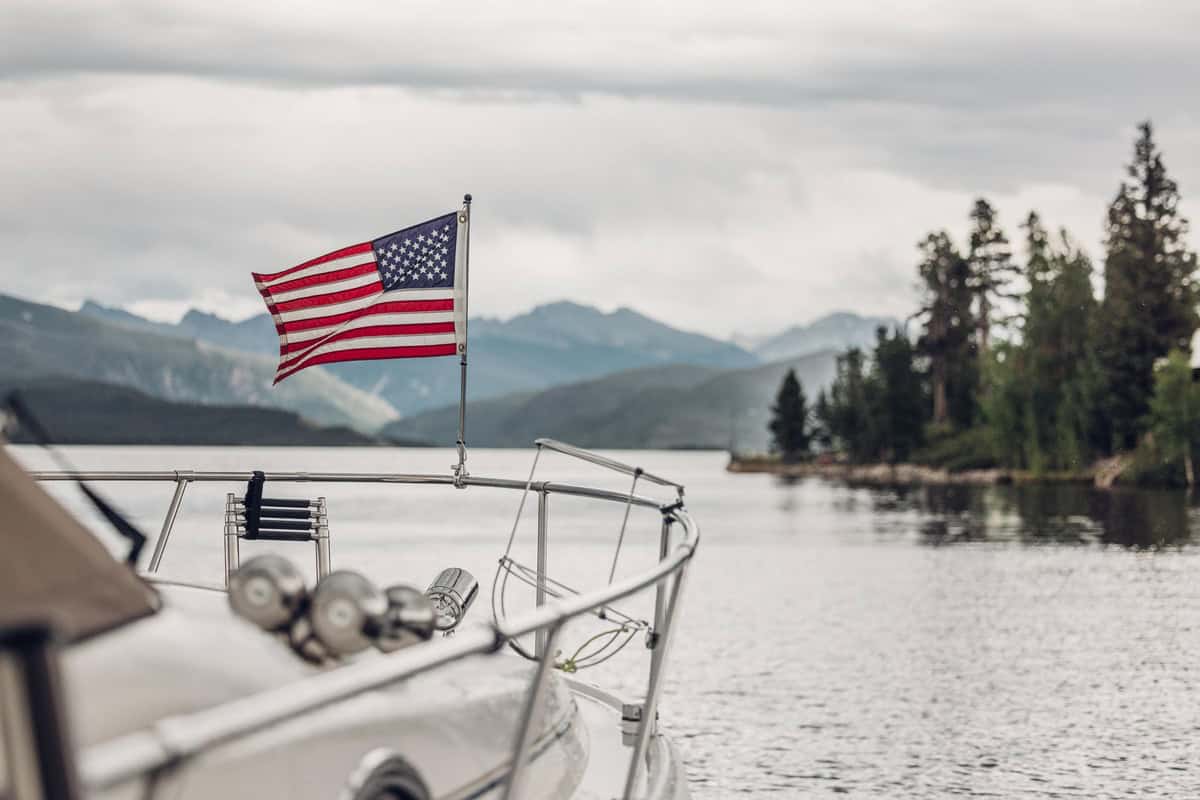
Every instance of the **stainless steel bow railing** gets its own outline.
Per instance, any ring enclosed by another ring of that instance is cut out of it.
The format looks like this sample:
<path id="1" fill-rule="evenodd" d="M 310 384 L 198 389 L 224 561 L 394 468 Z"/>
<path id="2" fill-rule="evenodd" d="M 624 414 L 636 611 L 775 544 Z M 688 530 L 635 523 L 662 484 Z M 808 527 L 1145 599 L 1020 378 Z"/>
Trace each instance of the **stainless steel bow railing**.
<path id="1" fill-rule="evenodd" d="M 534 610 L 495 623 L 467 626 L 453 637 L 436 640 L 376 660 L 350 665 L 206 710 L 160 720 L 155 726 L 85 749 L 80 766 L 85 785 L 93 791 L 140 779 L 148 781 L 215 747 L 363 693 L 376 690 L 437 667 L 473 655 L 495 652 L 516 637 L 537 633 L 539 663 L 527 695 L 515 742 L 504 798 L 518 798 L 535 720 L 553 662 L 554 644 L 563 626 L 570 620 L 597 611 L 654 585 L 656 590 L 652 657 L 641 718 L 626 777 L 623 798 L 633 799 L 655 727 L 665 663 L 689 563 L 699 542 L 699 530 L 682 506 L 682 486 L 617 461 L 550 440 L 539 440 L 537 444 L 624 473 L 646 475 L 652 482 L 677 489 L 677 501 L 665 504 L 644 496 L 564 483 L 471 477 L 456 481 L 455 476 L 424 474 L 274 472 L 266 476 L 273 483 L 427 484 L 532 491 L 539 497 L 537 556 L 539 589 Z M 661 514 L 660 557 L 652 568 L 590 592 L 549 600 L 544 590 L 549 531 L 546 507 L 551 494 L 602 500 L 657 510 Z M 129 471 L 33 472 L 32 476 L 41 481 L 82 479 L 91 482 L 175 482 L 175 489 L 149 564 L 149 572 L 157 573 L 189 483 L 248 482 L 251 472 L 173 471 Z M 678 525 L 682 535 L 672 537 L 672 527 Z M 149 797 L 155 783 L 147 783 Z"/>

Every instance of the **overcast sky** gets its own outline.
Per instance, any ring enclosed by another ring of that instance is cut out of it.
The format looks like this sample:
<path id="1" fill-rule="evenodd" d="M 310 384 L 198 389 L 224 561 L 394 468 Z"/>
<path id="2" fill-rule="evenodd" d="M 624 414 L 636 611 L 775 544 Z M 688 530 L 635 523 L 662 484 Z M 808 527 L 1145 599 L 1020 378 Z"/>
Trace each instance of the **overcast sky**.
<path id="1" fill-rule="evenodd" d="M 905 315 L 914 307 L 915 242 L 929 229 L 948 227 L 961 240 L 971 199 L 982 194 L 996 202 L 1011 236 L 1028 208 L 1072 229 L 1097 259 L 1104 208 L 1118 184 L 1138 120 L 1151 116 L 1189 211 L 1200 193 L 1200 2 L 1174 2 L 777 2 L 435 2 L 69 2 L 5 0 L 0 39 L 0 291 L 71 306 L 87 297 L 168 319 L 192 305 L 239 318 L 261 310 L 248 273 L 275 270 L 449 210 L 473 192 L 472 313 L 506 316 L 562 297 L 611 309 L 626 305 L 682 327 L 717 335 L 767 332 L 838 309 Z"/>

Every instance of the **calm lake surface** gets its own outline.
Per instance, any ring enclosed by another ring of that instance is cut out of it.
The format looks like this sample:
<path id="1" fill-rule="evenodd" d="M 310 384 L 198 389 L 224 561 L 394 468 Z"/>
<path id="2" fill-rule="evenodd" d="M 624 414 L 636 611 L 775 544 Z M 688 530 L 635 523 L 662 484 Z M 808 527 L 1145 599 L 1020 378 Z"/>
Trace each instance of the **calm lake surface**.
<path id="1" fill-rule="evenodd" d="M 613 455 L 687 484 L 688 505 L 703 532 L 671 661 L 661 720 L 684 753 L 697 798 L 718 798 L 740 793 L 800 797 L 941 797 L 1200 797 L 1200 561 L 1192 544 L 1200 516 L 1181 493 L 1132 491 L 1103 494 L 1081 487 L 887 490 L 725 473 L 723 453 L 638 452 Z M 472 615 L 483 619 L 495 565 L 514 523 L 519 494 L 494 490 L 411 487 L 327 486 L 335 566 L 361 569 L 379 583 L 410 582 L 423 588 L 442 566 L 461 565 L 478 575 L 483 589 Z M 67 448 L 80 467 L 445 472 L 454 458 L 450 450 L 159 448 Z M 622 507 L 555 497 L 551 512 L 550 573 L 580 588 L 603 584 L 612 560 Z M 190 489 L 162 568 L 168 576 L 219 581 L 224 494 L 240 486 L 197 486 Z M 158 532 L 171 486 L 113 485 L 108 493 L 149 532 Z M 648 660 L 640 644 L 581 678 L 636 694 Z M 657 515 L 634 513 L 618 573 L 644 568 L 657 554 Z M 538 477 L 628 489 L 626 478 L 556 456 L 544 456 Z M 475 450 L 468 465 L 476 475 L 525 478 L 532 452 Z M 518 527 L 515 557 L 531 565 L 535 518 L 530 507 Z M 569 631 L 563 649 L 572 649 L 604 625 L 596 620 Z M 14 447 L 17 457 L 31 467 L 49 467 L 43 453 Z M 532 591 L 511 592 L 508 609 L 531 606 Z M 310 488 L 288 485 L 276 494 L 305 497 Z M 311 551 L 298 547 L 286 551 L 307 567 Z M 626 610 L 645 617 L 652 605 L 646 598 Z M 60 485 L 55 490 L 82 514 L 77 497 Z"/>

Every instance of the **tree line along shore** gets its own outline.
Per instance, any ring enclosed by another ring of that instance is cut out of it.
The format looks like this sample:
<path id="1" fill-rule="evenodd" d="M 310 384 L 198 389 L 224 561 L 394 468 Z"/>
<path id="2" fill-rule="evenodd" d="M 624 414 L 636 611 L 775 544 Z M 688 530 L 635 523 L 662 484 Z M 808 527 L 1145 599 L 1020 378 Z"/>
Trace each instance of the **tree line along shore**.
<path id="1" fill-rule="evenodd" d="M 730 471 L 825 475 L 865 481 L 913 483 L 1061 480 L 1191 487 L 1196 481 L 1194 463 L 1200 441 L 1200 387 L 1191 364 L 1191 340 L 1200 324 L 1196 253 L 1187 246 L 1188 223 L 1179 212 L 1180 190 L 1168 172 L 1150 122 L 1140 124 L 1132 158 L 1106 212 L 1102 270 L 1099 276 L 1088 253 L 1064 227 L 1055 231 L 1033 210 L 1022 221 L 1015 249 L 993 206 L 982 197 L 971 207 L 964 249 L 946 230 L 930 232 L 920 241 L 917 274 L 922 303 L 904 326 L 878 332 L 873 349 L 850 348 L 838 356 L 835 379 L 811 404 L 795 374 L 785 376 L 770 414 L 771 454 L 731 456 Z"/>

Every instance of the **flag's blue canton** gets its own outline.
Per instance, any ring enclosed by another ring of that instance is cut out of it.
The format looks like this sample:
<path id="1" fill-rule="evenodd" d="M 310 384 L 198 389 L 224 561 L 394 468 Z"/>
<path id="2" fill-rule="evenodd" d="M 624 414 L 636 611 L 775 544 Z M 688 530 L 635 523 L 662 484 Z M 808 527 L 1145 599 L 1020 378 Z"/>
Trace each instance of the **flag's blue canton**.
<path id="1" fill-rule="evenodd" d="M 372 246 L 385 291 L 408 289 L 443 288 L 453 287 L 457 234 L 457 213 L 453 213 L 372 241 Z"/>

